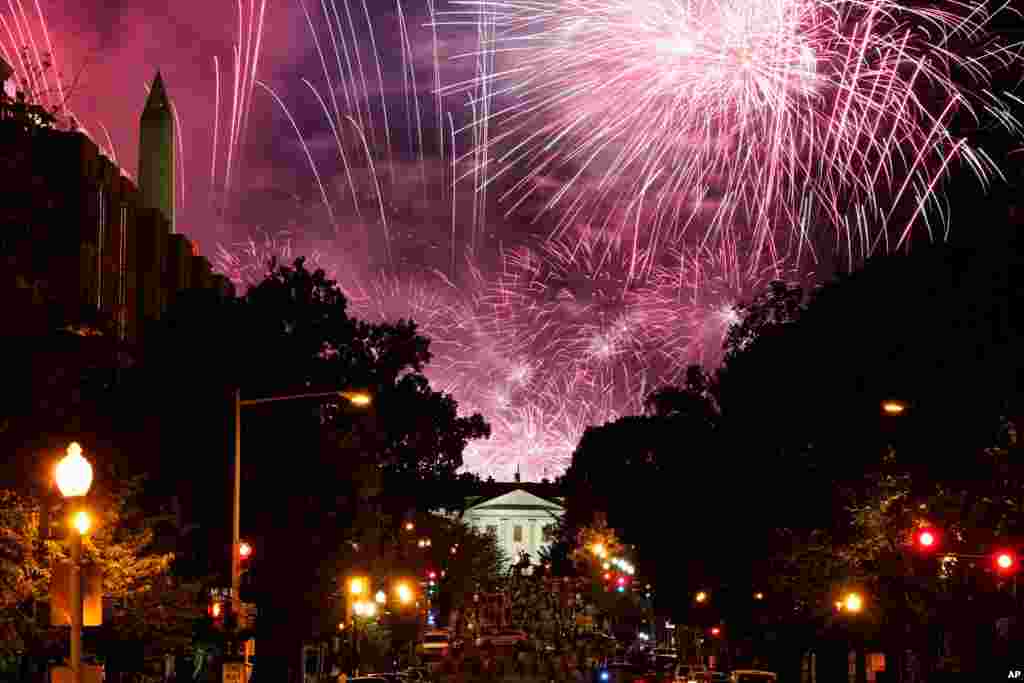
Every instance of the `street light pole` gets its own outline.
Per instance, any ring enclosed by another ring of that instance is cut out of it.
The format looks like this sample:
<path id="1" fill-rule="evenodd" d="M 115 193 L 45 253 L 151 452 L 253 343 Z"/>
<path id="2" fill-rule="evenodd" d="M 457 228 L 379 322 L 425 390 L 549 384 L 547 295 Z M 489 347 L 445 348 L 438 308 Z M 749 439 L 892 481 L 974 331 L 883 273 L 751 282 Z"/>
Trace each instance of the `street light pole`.
<path id="1" fill-rule="evenodd" d="M 80 445 L 72 442 L 67 449 L 67 455 L 58 464 L 55 471 L 55 479 L 59 490 L 64 498 L 70 501 L 73 508 L 68 527 L 70 536 L 69 540 L 71 565 L 69 573 L 69 593 L 71 625 L 70 642 L 70 662 L 73 683 L 82 683 L 83 678 L 82 661 L 82 631 L 84 619 L 84 609 L 81 590 L 81 571 L 82 537 L 88 532 L 89 520 L 87 513 L 75 503 L 87 494 L 93 479 L 92 467 L 82 454 Z"/>
<path id="2" fill-rule="evenodd" d="M 236 388 L 234 392 L 234 456 L 233 479 L 232 528 L 231 573 L 231 596 L 232 612 L 237 616 L 236 602 L 239 598 L 240 582 L 240 557 L 239 553 L 240 539 L 240 502 L 241 480 L 241 408 L 242 404 L 240 389 Z"/>
<path id="3" fill-rule="evenodd" d="M 84 609 L 81 590 L 81 570 L 82 536 L 73 524 L 70 529 L 70 552 L 71 558 L 69 595 L 71 615 L 70 652 L 73 683 L 79 683 L 83 682 L 82 667 L 82 633 L 84 617 Z"/>
<path id="4" fill-rule="evenodd" d="M 245 400 L 241 399 L 241 390 L 236 388 L 233 395 L 234 449 L 232 520 L 231 573 L 231 611 L 236 621 L 240 610 L 240 516 L 241 464 L 241 407 L 246 406 L 292 400 L 333 397 L 341 397 L 347 399 L 353 405 L 364 407 L 372 402 L 370 395 L 362 392 L 338 391 L 305 393 Z"/>

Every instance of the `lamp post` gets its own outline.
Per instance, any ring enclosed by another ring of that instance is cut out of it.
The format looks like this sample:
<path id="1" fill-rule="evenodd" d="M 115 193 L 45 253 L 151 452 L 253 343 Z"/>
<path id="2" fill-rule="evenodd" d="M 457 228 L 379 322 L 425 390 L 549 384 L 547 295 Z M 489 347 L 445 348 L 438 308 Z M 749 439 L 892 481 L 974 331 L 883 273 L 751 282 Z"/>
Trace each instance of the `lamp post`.
<path id="1" fill-rule="evenodd" d="M 240 531 L 241 452 L 241 407 L 246 406 L 292 400 L 334 397 L 341 397 L 358 407 L 368 407 L 372 402 L 372 397 L 366 392 L 342 391 L 319 392 L 285 395 L 255 399 L 242 400 L 240 389 L 234 391 L 234 455 L 231 562 L 231 607 L 234 614 L 238 613 L 237 601 L 239 600 L 241 548 Z"/>
<path id="2" fill-rule="evenodd" d="M 83 680 L 82 669 L 82 634 L 84 605 L 81 590 L 81 569 L 82 537 L 89 531 L 90 521 L 87 511 L 78 509 L 73 512 L 72 522 L 69 526 L 69 538 L 71 559 L 69 596 L 71 616 L 70 651 L 70 662 L 73 683 L 79 683 Z M 55 471 L 56 483 L 63 497 L 71 502 L 72 507 L 77 507 L 75 503 L 89 492 L 93 478 L 92 467 L 82 454 L 80 444 L 72 443 L 68 446 L 66 455 L 58 464 Z"/>

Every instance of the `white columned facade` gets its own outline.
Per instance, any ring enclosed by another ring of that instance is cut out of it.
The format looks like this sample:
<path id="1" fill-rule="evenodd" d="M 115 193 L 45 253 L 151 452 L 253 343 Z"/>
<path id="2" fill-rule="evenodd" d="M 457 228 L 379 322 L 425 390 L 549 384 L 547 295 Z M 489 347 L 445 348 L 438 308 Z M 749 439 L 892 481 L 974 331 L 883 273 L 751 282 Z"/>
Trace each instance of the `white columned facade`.
<path id="1" fill-rule="evenodd" d="M 539 564 L 541 551 L 548 546 L 544 532 L 545 527 L 558 521 L 564 514 L 564 508 L 557 502 L 543 498 L 521 489 L 517 489 L 503 495 L 476 502 L 463 513 L 463 520 L 470 526 L 484 533 L 495 532 L 500 547 L 511 564 L 518 561 L 520 550 L 528 553 L 531 562 Z M 517 528 L 519 532 L 518 541 L 516 535 Z"/>

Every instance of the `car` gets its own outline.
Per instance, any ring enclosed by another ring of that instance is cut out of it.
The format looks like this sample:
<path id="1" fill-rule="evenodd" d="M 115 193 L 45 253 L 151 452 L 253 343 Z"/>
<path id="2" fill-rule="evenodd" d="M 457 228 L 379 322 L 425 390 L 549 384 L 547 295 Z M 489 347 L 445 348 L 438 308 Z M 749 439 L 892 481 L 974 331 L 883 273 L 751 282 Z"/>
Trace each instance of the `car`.
<path id="1" fill-rule="evenodd" d="M 707 683 L 710 679 L 710 674 L 706 666 L 702 664 L 680 664 L 675 668 L 675 683 Z"/>
<path id="2" fill-rule="evenodd" d="M 614 662 L 599 670 L 598 675 L 598 683 L 648 683 L 652 680 L 650 672 L 643 667 L 636 666 L 627 662 Z"/>
<path id="3" fill-rule="evenodd" d="M 504 630 L 491 634 L 483 634 L 477 641 L 477 645 L 482 646 L 488 643 L 495 647 L 506 647 L 515 645 L 518 642 L 524 642 L 528 640 L 528 636 L 525 632 L 517 630 Z"/>
<path id="4" fill-rule="evenodd" d="M 388 683 L 406 683 L 410 680 L 403 675 L 398 673 L 372 673 L 367 675 L 367 677 L 377 679 L 378 683 L 382 680 Z"/>
<path id="5" fill-rule="evenodd" d="M 419 649 L 422 655 L 426 657 L 443 657 L 447 655 L 451 647 L 451 636 L 447 631 L 439 630 L 432 630 L 424 633 Z"/>
<path id="6" fill-rule="evenodd" d="M 777 674 L 771 672 L 759 670 L 733 670 L 729 679 L 730 683 L 777 683 Z"/>
<path id="7" fill-rule="evenodd" d="M 401 673 L 410 679 L 414 683 L 426 682 L 429 678 L 428 671 L 423 667 L 409 667 L 404 670 Z"/>
<path id="8" fill-rule="evenodd" d="M 659 672 L 672 672 L 677 668 L 678 658 L 675 654 L 666 654 L 656 653 L 653 658 L 652 665 L 655 670 Z"/>

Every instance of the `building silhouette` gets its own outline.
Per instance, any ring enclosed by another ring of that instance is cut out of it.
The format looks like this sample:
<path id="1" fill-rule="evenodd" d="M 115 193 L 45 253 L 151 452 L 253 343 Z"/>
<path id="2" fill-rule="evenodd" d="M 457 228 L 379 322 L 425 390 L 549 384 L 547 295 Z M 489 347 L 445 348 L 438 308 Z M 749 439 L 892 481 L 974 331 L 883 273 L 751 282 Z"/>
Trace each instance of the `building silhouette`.
<path id="1" fill-rule="evenodd" d="M 158 72 L 140 119 L 139 180 L 138 186 L 82 132 L 45 129 L 31 130 L 0 114 L 0 178 L 3 188 L 0 210 L 0 289 L 18 310 L 20 324 L 4 331 L 4 335 L 29 336 L 85 318 L 101 321 L 119 341 L 132 345 L 140 343 L 148 324 L 159 320 L 180 292 L 190 289 L 216 290 L 226 297 L 234 294 L 230 281 L 211 270 L 210 262 L 199 254 L 198 245 L 174 229 L 174 130 L 170 99 Z"/>

